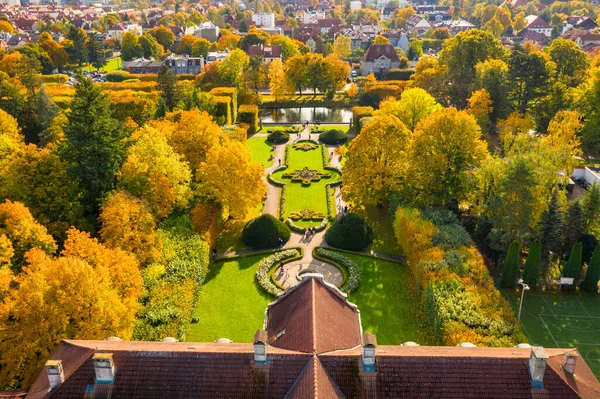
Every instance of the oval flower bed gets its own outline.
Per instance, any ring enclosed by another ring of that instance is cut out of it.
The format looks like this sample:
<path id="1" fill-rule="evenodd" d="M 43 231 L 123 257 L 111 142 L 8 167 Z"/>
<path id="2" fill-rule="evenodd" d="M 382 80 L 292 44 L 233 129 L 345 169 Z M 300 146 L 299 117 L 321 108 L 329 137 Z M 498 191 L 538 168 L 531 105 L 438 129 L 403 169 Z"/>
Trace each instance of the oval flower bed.
<path id="1" fill-rule="evenodd" d="M 271 282 L 269 277 L 271 269 L 280 263 L 292 260 L 300 256 L 301 255 L 297 249 L 289 249 L 287 250 L 280 251 L 264 259 L 260 262 L 255 276 L 258 284 L 267 292 L 272 295 L 275 296 L 279 295 L 283 290 Z"/>
<path id="2" fill-rule="evenodd" d="M 339 268 L 344 272 L 346 281 L 341 288 L 342 291 L 349 295 L 353 293 L 359 286 L 361 281 L 361 272 L 356 263 L 338 252 L 319 247 L 315 249 L 313 253 L 315 257 L 333 264 Z"/>

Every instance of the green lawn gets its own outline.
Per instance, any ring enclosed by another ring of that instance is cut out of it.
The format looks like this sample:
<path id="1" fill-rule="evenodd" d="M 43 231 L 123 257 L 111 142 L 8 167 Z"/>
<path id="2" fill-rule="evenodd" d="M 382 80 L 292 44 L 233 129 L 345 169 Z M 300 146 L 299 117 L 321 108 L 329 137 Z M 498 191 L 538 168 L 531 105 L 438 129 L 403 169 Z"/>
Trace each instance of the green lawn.
<path id="1" fill-rule="evenodd" d="M 407 266 L 366 256 L 345 253 L 341 253 L 357 263 L 361 271 L 361 285 L 348 299 L 357 305 L 360 311 L 363 330 L 375 334 L 379 344 L 390 345 L 400 344 L 407 341 L 413 341 L 422 345 L 433 344 L 429 329 L 418 324 L 423 321 L 415 288 L 415 282 L 410 273 Z"/>
<path id="2" fill-rule="evenodd" d="M 399 248 L 394 234 L 392 221 L 389 215 L 389 211 L 387 207 L 382 208 L 378 208 L 374 206 L 369 206 L 357 212 L 365 218 L 367 222 L 373 229 L 373 234 L 374 238 L 373 242 L 368 249 L 370 249 L 376 252 L 381 252 L 390 254 L 399 255 Z"/>
<path id="3" fill-rule="evenodd" d="M 273 132 L 274 131 L 282 131 L 280 130 L 286 131 L 291 128 L 295 126 L 299 128 L 298 132 L 297 133 L 301 133 L 302 131 L 301 125 L 263 125 L 262 129 L 257 132 L 263 134 L 267 134 L 271 133 L 269 131 Z M 290 134 L 291 138 L 295 139 L 296 137 L 296 133 L 291 133 Z"/>
<path id="4" fill-rule="evenodd" d="M 255 274 L 259 260 L 269 255 L 257 255 L 255 256 L 227 261 L 221 261 L 211 264 L 209 271 L 201 291 L 194 315 L 200 318 L 199 323 L 191 324 L 186 337 L 186 341 L 199 342 L 211 342 L 219 338 L 228 338 L 235 342 L 252 342 L 254 332 L 263 326 L 265 308 L 274 298 L 265 293 L 255 282 Z"/>
<path id="5" fill-rule="evenodd" d="M 114 58 L 112 58 L 107 60 L 107 64 L 102 68 L 100 69 L 106 72 L 116 70 L 118 70 L 122 68 L 122 60 L 118 57 Z M 82 67 L 77 67 L 73 68 L 76 70 L 89 71 L 87 72 L 97 71 L 98 69 L 88 64 L 84 65 L 80 66 Z"/>
<path id="6" fill-rule="evenodd" d="M 266 168 L 272 165 L 273 159 L 269 160 L 272 154 L 272 143 L 268 142 L 266 138 L 262 137 L 255 137 L 249 138 L 246 142 L 247 148 L 251 155 L 253 160 L 258 162 L 262 164 Z"/>
<path id="7" fill-rule="evenodd" d="M 286 190 L 285 217 L 287 218 L 291 212 L 309 209 L 327 215 L 327 208 L 325 184 L 338 180 L 341 176 L 337 172 L 323 169 L 321 147 L 308 151 L 296 150 L 290 144 L 289 165 L 286 170 L 275 173 L 273 176 L 277 181 L 285 182 L 287 186 Z M 299 182 L 292 183 L 290 179 L 282 178 L 282 174 L 302 169 L 305 167 L 322 172 L 329 173 L 332 177 L 322 179 L 318 182 L 311 183 L 310 186 L 304 186 Z"/>
<path id="8" fill-rule="evenodd" d="M 596 376 L 600 378 L 600 298 L 599 294 L 559 293 L 554 294 L 526 291 L 524 297 L 521 318 L 523 329 L 529 340 L 529 344 L 547 347 L 558 347 L 563 348 L 576 347 Z M 511 290 L 504 291 L 517 314 L 521 294 Z"/>
<path id="9" fill-rule="evenodd" d="M 337 129 L 347 133 L 349 129 L 349 124 L 322 124 L 319 128 L 319 129 L 328 130 Z M 311 133 L 314 133 L 316 126 L 312 125 L 311 124 L 310 129 Z"/>

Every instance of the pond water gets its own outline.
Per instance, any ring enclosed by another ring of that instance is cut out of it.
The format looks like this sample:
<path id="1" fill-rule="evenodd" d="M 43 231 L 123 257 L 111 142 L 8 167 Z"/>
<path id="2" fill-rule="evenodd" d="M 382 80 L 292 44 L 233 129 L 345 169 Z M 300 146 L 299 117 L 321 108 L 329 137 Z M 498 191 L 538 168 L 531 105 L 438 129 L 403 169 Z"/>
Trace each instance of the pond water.
<path id="1" fill-rule="evenodd" d="M 318 121 L 326 123 L 350 123 L 352 118 L 352 107 L 340 107 L 336 108 L 324 107 L 300 107 L 298 108 L 261 109 L 263 123 L 295 123 L 308 121 L 311 123 Z"/>

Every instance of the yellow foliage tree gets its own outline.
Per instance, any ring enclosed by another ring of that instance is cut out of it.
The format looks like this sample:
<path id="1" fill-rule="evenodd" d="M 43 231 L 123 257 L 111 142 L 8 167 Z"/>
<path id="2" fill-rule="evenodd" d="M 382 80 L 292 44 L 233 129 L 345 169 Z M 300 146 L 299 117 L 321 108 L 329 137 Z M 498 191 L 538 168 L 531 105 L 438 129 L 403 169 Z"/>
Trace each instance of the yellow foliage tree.
<path id="1" fill-rule="evenodd" d="M 244 218 L 250 210 L 258 205 L 267 191 L 262 179 L 264 168 L 258 163 L 253 161 L 244 145 L 236 141 L 226 140 L 219 146 L 214 146 L 209 150 L 205 161 L 200 166 L 197 173 L 198 189 L 198 194 L 208 200 L 205 202 L 213 202 L 220 205 L 224 216 L 235 218 Z"/>
<path id="2" fill-rule="evenodd" d="M 506 153 L 510 152 L 513 145 L 518 136 L 528 135 L 530 130 L 534 128 L 534 123 L 529 114 L 521 114 L 517 111 L 514 111 L 507 119 L 499 121 L 497 131 L 505 152 Z"/>
<path id="3" fill-rule="evenodd" d="M 353 98 L 355 98 L 358 94 L 358 90 L 357 86 L 353 83 L 351 83 L 350 86 L 347 91 L 347 96 L 352 99 Z"/>
<path id="4" fill-rule="evenodd" d="M 490 125 L 490 120 L 489 116 L 493 110 L 491 97 L 489 93 L 486 89 L 481 89 L 472 93 L 471 97 L 468 99 L 469 107 L 468 112 L 475 117 L 480 127 L 483 132 L 488 133 Z"/>
<path id="5" fill-rule="evenodd" d="M 35 249 L 28 256 L 29 265 L 16 279 L 19 288 L 11 290 L 0 307 L 0 353 L 3 366 L 0 372 L 0 385 L 7 386 L 18 384 L 25 388 L 29 387 L 39 373 L 44 363 L 62 339 L 104 339 L 110 336 L 118 336 L 126 340 L 131 336 L 137 299 L 133 304 L 123 302 L 114 284 L 108 269 L 94 266 L 84 260 L 69 256 L 54 259 L 47 257 L 42 251 Z"/>
<path id="6" fill-rule="evenodd" d="M 346 58 L 350 57 L 352 53 L 351 46 L 351 41 L 349 37 L 344 35 L 338 35 L 333 44 L 333 54 L 340 58 Z"/>
<path id="7" fill-rule="evenodd" d="M 12 243 L 13 254 L 10 260 L 12 269 L 16 273 L 20 272 L 23 265 L 26 252 L 33 248 L 39 248 L 49 254 L 55 252 L 57 248 L 54 239 L 47 232 L 46 228 L 37 222 L 33 217 L 28 209 L 21 202 L 13 202 L 7 200 L 2 204 L 0 204 L 0 236 L 3 235 Z"/>
<path id="8" fill-rule="evenodd" d="M 155 216 L 159 219 L 169 217 L 175 204 L 185 206 L 190 193 L 189 184 L 191 177 L 191 172 L 187 163 L 183 160 L 181 155 L 177 154 L 169 144 L 164 133 L 152 127 L 144 127 L 135 132 L 133 136 L 135 143 L 128 149 L 127 158 L 118 174 L 118 187 L 123 189 L 146 201 Z"/>
<path id="9" fill-rule="evenodd" d="M 375 113 L 383 115 L 390 114 L 395 116 L 402 121 L 409 130 L 413 131 L 421 120 L 434 112 L 439 110 L 443 107 L 436 102 L 434 98 L 421 88 L 410 88 L 403 92 L 400 100 L 391 99 L 383 101 L 380 105 L 380 109 Z"/>
<path id="10" fill-rule="evenodd" d="M 380 35 L 377 35 L 374 41 L 373 40 L 373 44 L 388 44 L 390 43 L 389 39 L 384 36 Z"/>
<path id="11" fill-rule="evenodd" d="M 562 110 L 555 114 L 548 127 L 548 133 L 542 140 L 553 149 L 548 153 L 557 158 L 556 164 L 565 166 L 567 170 L 566 176 L 570 176 L 573 169 L 573 163 L 574 157 L 582 155 L 580 147 L 580 142 L 578 135 L 583 126 L 581 121 L 582 115 L 576 111 Z"/>
<path id="12" fill-rule="evenodd" d="M 193 208 L 192 213 L 192 220 L 194 224 L 194 229 L 197 234 L 208 243 L 211 248 L 215 247 L 217 235 L 217 227 L 219 212 L 218 208 L 214 204 L 200 203 Z"/>
<path id="13" fill-rule="evenodd" d="M 155 232 L 155 219 L 143 201 L 124 191 L 117 191 L 109 196 L 102 207 L 99 219 L 101 223 L 100 235 L 104 243 L 111 248 L 120 248 L 136 255 L 142 264 L 155 260 L 159 254 L 159 242 Z"/>
<path id="14" fill-rule="evenodd" d="M 432 242 L 432 238 L 436 231 L 436 229 L 432 222 L 420 217 L 420 210 L 413 208 L 398 208 L 395 214 L 393 226 L 394 232 L 402 253 L 407 259 L 409 265 L 413 271 L 413 276 L 418 263 L 422 258 L 424 253 L 433 247 Z"/>
<path id="15" fill-rule="evenodd" d="M 391 194 L 399 190 L 406 176 L 407 165 L 405 148 L 408 142 L 410 132 L 400 120 L 392 115 L 378 115 L 362 127 L 360 134 L 350 144 L 342 178 L 344 183 L 342 192 L 345 199 L 359 205 L 376 205 L 388 200 Z"/>
<path id="16" fill-rule="evenodd" d="M 293 85 L 289 81 L 285 73 L 283 64 L 280 59 L 276 59 L 269 63 L 269 86 L 271 93 L 276 99 L 280 99 L 285 98 L 295 93 L 295 89 Z"/>
<path id="17" fill-rule="evenodd" d="M 24 138 L 20 131 L 16 119 L 4 111 L 0 109 L 0 161 L 6 159 L 16 151 L 16 150 L 24 145 Z"/>
<path id="18" fill-rule="evenodd" d="M 456 205 L 467 198 L 472 187 L 470 183 L 472 171 L 477 168 L 488 155 L 486 143 L 481 140 L 481 131 L 474 117 L 465 111 L 458 111 L 454 108 L 445 108 L 422 119 L 414 132 L 410 147 L 410 163 L 411 167 L 408 179 L 412 190 L 414 203 L 424 206 L 446 205 Z"/>

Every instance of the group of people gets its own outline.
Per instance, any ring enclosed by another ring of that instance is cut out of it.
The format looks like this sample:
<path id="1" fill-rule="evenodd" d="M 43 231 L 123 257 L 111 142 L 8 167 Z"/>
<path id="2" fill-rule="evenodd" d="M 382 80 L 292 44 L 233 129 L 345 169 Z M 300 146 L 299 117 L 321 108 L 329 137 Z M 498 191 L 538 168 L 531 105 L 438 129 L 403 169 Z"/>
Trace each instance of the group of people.
<path id="1" fill-rule="evenodd" d="M 311 228 L 306 227 L 304 233 L 304 237 L 305 239 L 309 239 L 316 234 L 316 229 L 313 227 L 309 227 Z"/>

